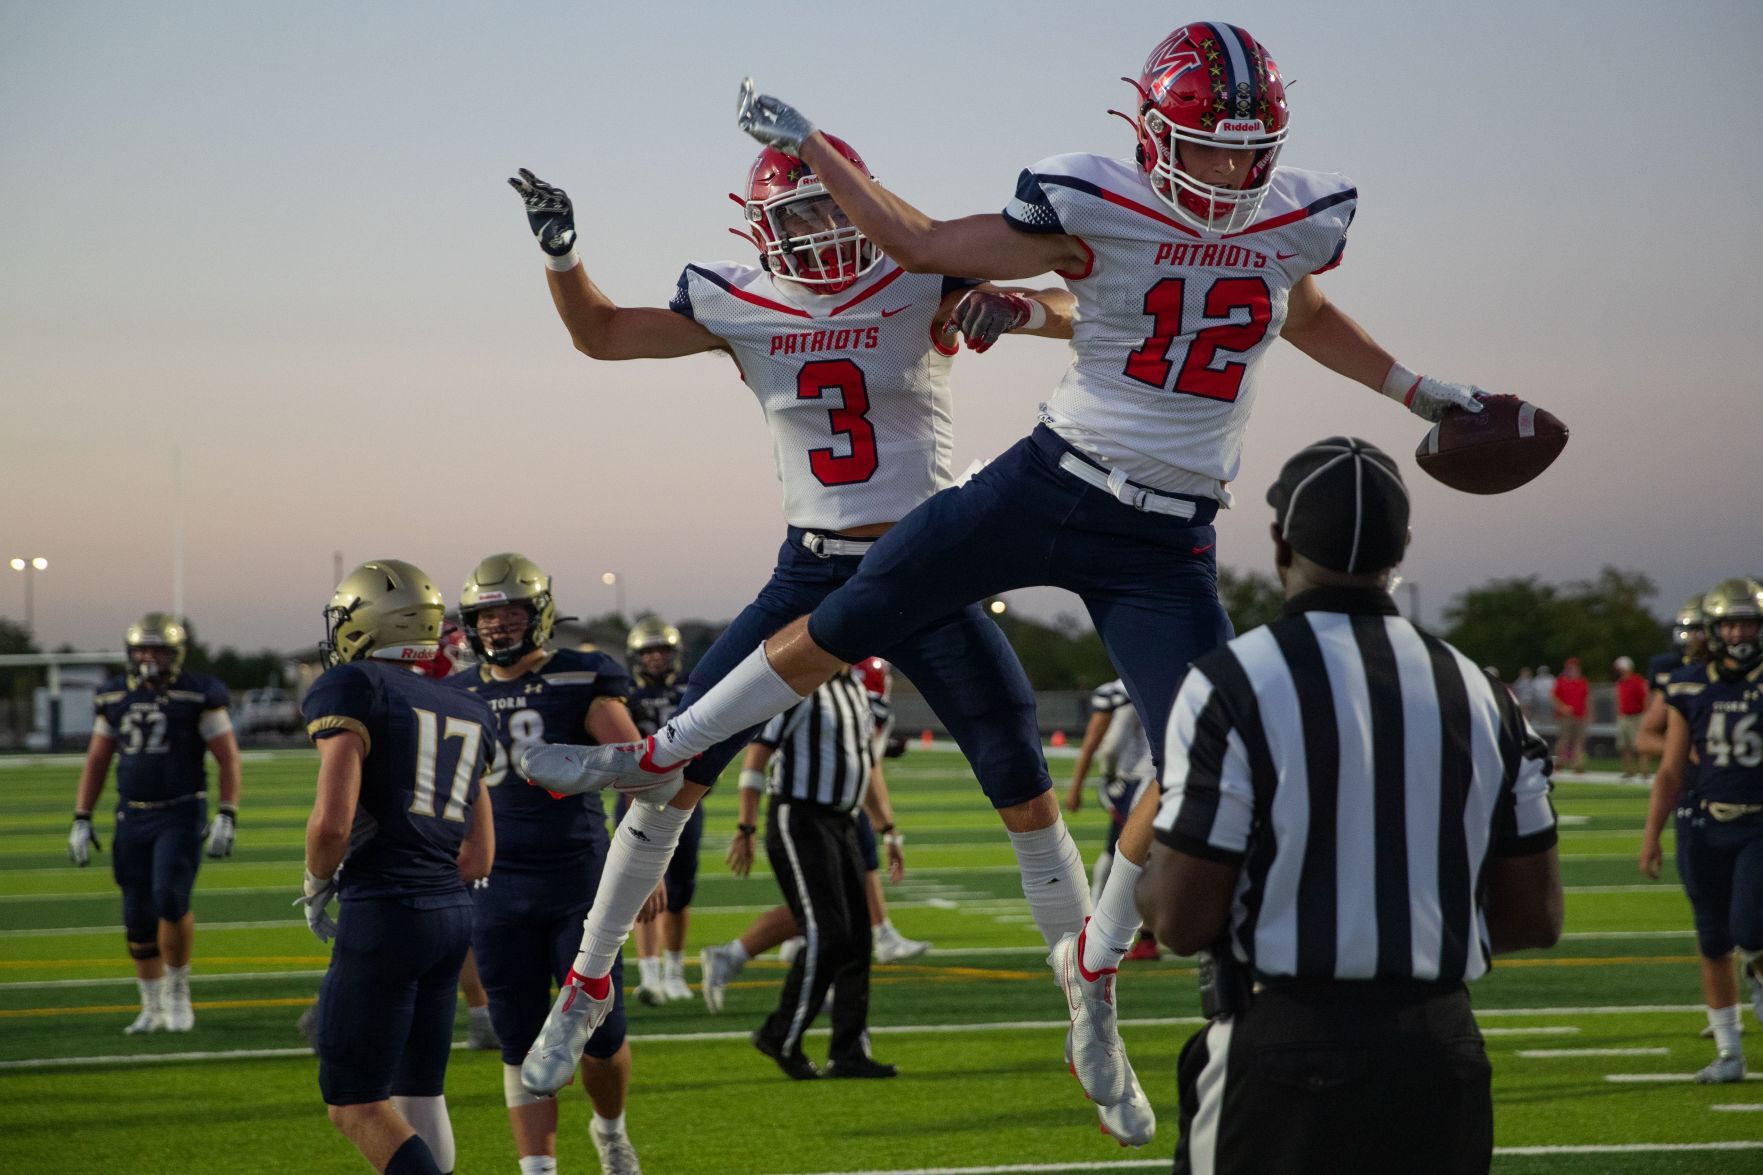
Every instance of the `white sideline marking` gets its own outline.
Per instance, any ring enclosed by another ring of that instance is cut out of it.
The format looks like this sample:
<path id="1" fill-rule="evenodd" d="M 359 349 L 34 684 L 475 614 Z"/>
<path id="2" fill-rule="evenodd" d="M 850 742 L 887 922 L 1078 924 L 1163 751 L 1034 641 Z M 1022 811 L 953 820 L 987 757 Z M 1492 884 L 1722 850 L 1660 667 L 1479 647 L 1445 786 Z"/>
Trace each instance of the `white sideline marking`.
<path id="1" fill-rule="evenodd" d="M 1506 1026 L 1481 1028 L 1482 1036 L 1489 1037 L 1535 1036 L 1548 1035 L 1573 1035 L 1582 1032 L 1578 1026 L 1555 1026 L 1521 1027 Z"/>
<path id="2" fill-rule="evenodd" d="M 1612 1083 L 1690 1083 L 1695 1081 L 1695 1073 L 1645 1074 L 1609 1074 L 1603 1079 Z M 1763 1080 L 1763 1074 L 1747 1073 L 1743 1080 L 1748 1082 Z"/>
<path id="3" fill-rule="evenodd" d="M 134 985 L 137 981 L 134 976 L 107 977 L 38 981 L 16 981 L 0 982 L 0 990 L 76 988 L 112 985 Z M 211 974 L 195 973 L 189 976 L 191 983 L 199 985 L 228 981 L 320 978 L 326 973 L 321 970 L 291 970 L 289 971 L 222 973 Z"/>
<path id="4" fill-rule="evenodd" d="M 1059 1163 L 1029 1163 L 1000 1165 L 818 1172 L 814 1175 L 1037 1175 L 1041 1173 L 1167 1169 L 1170 1161 L 1165 1159 L 1105 1160 Z M 1763 1140 L 1692 1143 L 1657 1143 L 1495 1147 L 1494 1155 L 1527 1156 L 1763 1150 Z"/>
<path id="5" fill-rule="evenodd" d="M 1756 1112 L 1763 1111 L 1763 1103 L 1741 1103 L 1737 1104 L 1716 1104 L 1709 1106 L 1710 1110 L 1720 1112 Z"/>
<path id="6" fill-rule="evenodd" d="M 1518 1050 L 1516 1056 L 1533 1059 L 1558 1058 L 1633 1056 L 1652 1056 L 1669 1055 L 1670 1050 L 1664 1047 L 1606 1048 L 1587 1048 L 1539 1049 Z"/>
<path id="7" fill-rule="evenodd" d="M 3 931 L 7 937 L 50 937 L 54 936 L 107 935 L 120 933 L 120 925 L 95 926 L 9 930 Z M 287 928 L 305 926 L 304 918 L 297 917 L 290 920 L 279 920 L 198 923 L 201 930 L 208 931 Z"/>

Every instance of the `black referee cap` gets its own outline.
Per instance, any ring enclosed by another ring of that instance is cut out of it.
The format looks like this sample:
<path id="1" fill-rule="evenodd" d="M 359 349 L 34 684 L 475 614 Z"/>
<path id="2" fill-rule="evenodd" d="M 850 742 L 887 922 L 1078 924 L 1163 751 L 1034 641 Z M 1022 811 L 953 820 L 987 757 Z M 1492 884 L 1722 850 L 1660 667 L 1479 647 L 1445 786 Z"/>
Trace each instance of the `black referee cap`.
<path id="1" fill-rule="evenodd" d="M 1334 436 L 1312 444 L 1289 459 L 1265 497 L 1274 508 L 1281 537 L 1298 553 L 1326 568 L 1348 574 L 1372 574 L 1398 565 L 1405 551 L 1409 524 L 1409 497 L 1395 461 L 1375 446 L 1359 438 Z"/>

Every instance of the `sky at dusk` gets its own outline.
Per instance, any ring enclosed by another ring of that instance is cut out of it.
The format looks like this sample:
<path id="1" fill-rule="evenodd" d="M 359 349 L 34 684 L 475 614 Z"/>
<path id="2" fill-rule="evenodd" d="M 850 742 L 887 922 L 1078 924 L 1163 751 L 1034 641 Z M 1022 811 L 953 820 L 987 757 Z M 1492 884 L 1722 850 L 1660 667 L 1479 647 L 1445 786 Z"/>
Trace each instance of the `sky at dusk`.
<path id="1" fill-rule="evenodd" d="M 1321 278 L 1327 293 L 1413 369 L 1537 401 L 1570 424 L 1573 442 L 1542 479 L 1503 497 L 1471 498 L 1429 480 L 1412 462 L 1424 423 L 1281 345 L 1266 362 L 1236 497 L 1217 525 L 1224 564 L 1268 569 L 1266 486 L 1292 451 L 1329 433 L 1357 433 L 1398 455 L 1415 494 L 1414 541 L 1404 570 L 1431 622 L 1455 593 L 1497 577 L 1588 578 L 1608 564 L 1649 574 L 1660 614 L 1727 574 L 1763 572 L 1763 383 L 1756 356 L 1763 294 L 1763 155 L 1754 143 L 1763 4 L 1735 2 L 1228 3 L 1186 13 L 1165 3 L 930 2 L 769 4 L 80 3 L 0 5 L 0 616 L 22 617 L 24 577 L 4 568 L 10 556 L 48 558 L 34 585 L 38 643 L 114 649 L 134 616 L 172 603 L 175 449 L 186 507 L 185 609 L 208 644 L 292 649 L 318 639 L 334 561 L 399 556 L 427 568 L 450 595 L 482 555 L 516 548 L 552 572 L 563 613 L 610 612 L 606 570 L 624 577 L 627 606 L 678 618 L 730 618 L 764 583 L 784 528 L 761 414 L 726 359 L 598 363 L 576 354 L 549 304 L 540 257 L 505 177 L 524 164 L 573 194 L 588 272 L 622 305 L 664 305 L 685 262 L 753 256 L 726 231 L 755 146 L 733 126 L 735 89 L 744 73 L 857 146 L 882 182 L 936 217 L 999 210 L 1023 166 L 1064 151 L 1130 152 L 1125 75 L 1181 19 L 1228 19 L 1264 41 L 1288 78 L 1293 127 L 1282 162 L 1351 176 L 1361 197 L 1343 266 Z M 955 364 L 957 470 L 1025 435 L 1068 360 L 1064 343 L 1009 339 Z M 1076 598 L 1045 588 L 1009 597 L 1035 616 L 1080 611 Z"/>

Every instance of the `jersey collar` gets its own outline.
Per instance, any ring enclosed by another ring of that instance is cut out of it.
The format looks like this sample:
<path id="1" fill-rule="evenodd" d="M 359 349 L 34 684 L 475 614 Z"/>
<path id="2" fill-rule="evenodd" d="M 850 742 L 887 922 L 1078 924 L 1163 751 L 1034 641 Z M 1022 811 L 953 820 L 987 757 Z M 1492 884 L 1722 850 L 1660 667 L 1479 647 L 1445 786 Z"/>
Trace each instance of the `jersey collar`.
<path id="1" fill-rule="evenodd" d="M 1322 587 L 1309 590 L 1287 600 L 1281 614 L 1288 616 L 1314 611 L 1341 613 L 1352 615 L 1398 615 L 1399 611 L 1393 599 L 1387 591 L 1370 588 Z"/>

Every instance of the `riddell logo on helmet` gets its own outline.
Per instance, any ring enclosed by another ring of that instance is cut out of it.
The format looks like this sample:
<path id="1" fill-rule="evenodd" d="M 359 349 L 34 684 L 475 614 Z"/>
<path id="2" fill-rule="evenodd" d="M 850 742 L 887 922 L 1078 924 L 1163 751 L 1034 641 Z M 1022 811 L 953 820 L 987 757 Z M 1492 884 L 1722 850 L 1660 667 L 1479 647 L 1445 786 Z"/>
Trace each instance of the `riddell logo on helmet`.
<path id="1" fill-rule="evenodd" d="M 1241 135 L 1266 133 L 1264 125 L 1260 119 L 1235 119 L 1219 121 L 1213 129 L 1216 135 L 1237 134 Z"/>
<path id="2" fill-rule="evenodd" d="M 427 661 L 433 659 L 437 653 L 435 649 L 417 646 L 405 646 L 400 649 L 398 659 L 402 661 Z"/>
<path id="3" fill-rule="evenodd" d="M 506 593 L 498 591 L 480 591 L 478 595 L 478 599 L 480 603 L 494 602 L 507 600 Z"/>

